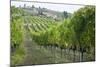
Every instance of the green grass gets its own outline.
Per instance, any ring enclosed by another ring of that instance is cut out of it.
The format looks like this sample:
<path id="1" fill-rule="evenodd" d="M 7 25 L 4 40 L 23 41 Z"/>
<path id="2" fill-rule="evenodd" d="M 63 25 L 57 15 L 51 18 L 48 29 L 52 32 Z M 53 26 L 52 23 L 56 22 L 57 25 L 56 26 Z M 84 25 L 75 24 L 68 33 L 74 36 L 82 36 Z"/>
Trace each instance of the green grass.
<path id="1" fill-rule="evenodd" d="M 21 45 L 19 48 L 18 47 L 14 53 L 11 53 L 11 65 L 14 66 L 20 63 L 21 61 L 22 63 L 22 60 L 25 56 L 25 51 L 23 47 Z"/>

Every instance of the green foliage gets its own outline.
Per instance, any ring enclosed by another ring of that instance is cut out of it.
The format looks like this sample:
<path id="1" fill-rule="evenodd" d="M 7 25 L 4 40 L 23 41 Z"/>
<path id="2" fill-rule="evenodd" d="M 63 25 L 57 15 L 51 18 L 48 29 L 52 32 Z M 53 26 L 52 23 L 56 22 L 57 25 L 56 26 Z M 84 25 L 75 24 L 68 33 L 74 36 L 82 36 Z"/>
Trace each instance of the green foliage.
<path id="1" fill-rule="evenodd" d="M 80 45 L 78 46 L 83 46 L 81 47 L 86 48 L 86 46 L 90 48 L 92 47 L 89 45 L 93 45 L 94 47 L 95 43 L 95 7 L 93 6 L 87 6 L 85 7 L 80 9 L 76 12 L 74 14 L 72 18 L 71 17 L 71 22 L 73 25 L 72 24 L 73 28 L 73 31 L 74 29 L 76 39 L 78 43 L 76 43 Z"/>
<path id="2" fill-rule="evenodd" d="M 65 19 L 61 21 L 57 22 L 52 19 L 42 16 L 31 16 L 25 17 L 25 19 L 24 19 L 23 19 L 22 15 L 23 15 L 23 10 L 20 9 L 13 6 L 12 8 L 11 6 L 11 14 L 12 12 L 11 19 L 11 46 L 14 46 L 14 44 L 18 44 L 20 46 L 22 44 L 23 38 L 23 33 L 24 31 L 22 26 L 23 24 L 23 20 L 24 20 L 25 20 L 25 23 L 28 30 L 28 34 L 29 32 L 34 42 L 35 41 L 38 45 L 43 46 L 56 46 L 62 49 L 71 48 L 72 46 L 72 49 L 77 50 L 77 49 L 81 51 L 80 52 L 84 50 L 86 52 L 88 52 L 92 50 L 93 49 L 90 49 L 95 47 L 95 7 L 93 6 L 87 6 L 80 9 L 73 14 L 72 15 L 71 17 L 67 17 L 67 13 L 65 11 L 64 14 L 66 18 L 67 19 Z M 16 50 L 15 54 L 16 55 L 11 57 L 15 60 L 12 62 L 16 63 L 18 62 L 19 56 L 22 53 L 18 52 L 22 50 L 19 49 L 17 50 Z M 83 48 L 83 50 L 80 50 L 80 48 Z M 41 10 L 39 13 L 42 14 Z M 15 58 L 16 56 L 17 58 L 17 59 Z M 40 7 L 39 9 L 41 9 Z M 16 16 L 17 15 L 19 16 Z"/>
<path id="3" fill-rule="evenodd" d="M 25 54 L 25 52 L 22 45 L 23 41 L 23 25 L 22 27 L 23 23 L 23 17 L 21 16 L 22 14 L 22 10 L 13 6 L 12 8 L 11 6 L 11 21 L 10 19 L 11 26 L 10 24 L 11 28 L 10 31 L 11 29 L 11 49 L 12 47 L 11 52 L 11 58 L 12 62 L 11 60 L 11 65 L 15 65 L 15 64 L 19 63 L 19 60 L 20 62 L 23 58 Z"/>
<path id="4" fill-rule="evenodd" d="M 73 14 L 72 17 L 68 18 L 63 21 L 61 22 L 63 23 L 57 23 L 50 25 L 50 28 L 49 28 L 43 32 L 41 30 L 41 32 L 37 38 L 37 39 L 39 42 L 39 44 L 46 45 L 46 44 L 50 44 L 55 45 L 53 44 L 58 44 L 59 47 L 63 47 L 64 46 L 65 48 L 69 46 L 79 47 L 76 49 L 80 49 L 80 45 L 83 49 L 83 47 L 87 49 L 88 48 L 92 48 L 90 47 L 95 45 L 95 7 L 93 6 L 87 6 L 85 7 L 80 9 Z M 38 31 L 37 33 L 39 33 Z"/>
<path id="5" fill-rule="evenodd" d="M 20 63 L 21 59 L 22 61 L 25 56 L 25 51 L 23 47 L 21 45 L 19 49 L 18 47 L 17 50 L 12 54 L 11 55 L 11 60 L 12 58 L 11 64 L 12 66 L 17 64 Z"/>
<path id="6" fill-rule="evenodd" d="M 12 16 L 22 16 L 24 13 L 23 9 L 15 7 L 16 6 L 11 6 L 11 11 L 10 9 L 11 15 Z"/>
<path id="7" fill-rule="evenodd" d="M 22 23 L 20 23 L 24 21 L 23 20 L 22 18 L 15 20 L 12 22 L 11 23 L 11 40 L 12 46 L 15 44 L 21 44 L 22 40 L 23 37 L 21 36 L 23 35 L 22 26 L 21 27 Z"/>

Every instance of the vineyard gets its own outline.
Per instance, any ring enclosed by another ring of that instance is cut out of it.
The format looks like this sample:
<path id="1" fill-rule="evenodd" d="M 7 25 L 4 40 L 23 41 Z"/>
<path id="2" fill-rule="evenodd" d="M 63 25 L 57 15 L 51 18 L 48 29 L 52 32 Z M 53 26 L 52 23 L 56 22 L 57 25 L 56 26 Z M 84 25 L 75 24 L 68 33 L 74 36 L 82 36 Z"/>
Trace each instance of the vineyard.
<path id="1" fill-rule="evenodd" d="M 64 63 L 77 62 L 94 61 L 95 59 L 95 6 L 86 6 L 82 8 L 81 8 L 72 14 L 71 16 L 67 17 L 66 17 L 62 20 L 57 20 L 51 17 L 48 17 L 44 15 L 27 15 L 23 8 L 17 8 L 13 6 L 11 8 L 11 65 L 30 65 L 43 64 L 60 63 Z"/>

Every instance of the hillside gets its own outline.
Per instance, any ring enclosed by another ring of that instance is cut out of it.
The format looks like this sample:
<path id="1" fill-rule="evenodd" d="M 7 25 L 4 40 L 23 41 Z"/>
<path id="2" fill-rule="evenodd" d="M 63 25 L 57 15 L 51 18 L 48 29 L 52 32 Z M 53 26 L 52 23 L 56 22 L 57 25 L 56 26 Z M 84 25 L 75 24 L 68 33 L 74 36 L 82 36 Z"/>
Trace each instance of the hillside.
<path id="1" fill-rule="evenodd" d="M 42 8 L 38 7 L 40 8 L 34 7 L 35 8 L 29 7 L 25 7 L 23 8 L 24 10 L 27 14 L 32 16 L 36 15 L 40 15 L 53 18 L 53 19 L 62 20 L 63 20 L 63 12 L 55 11 L 50 9 L 44 8 Z M 68 13 L 68 16 L 71 16 L 71 13 Z"/>

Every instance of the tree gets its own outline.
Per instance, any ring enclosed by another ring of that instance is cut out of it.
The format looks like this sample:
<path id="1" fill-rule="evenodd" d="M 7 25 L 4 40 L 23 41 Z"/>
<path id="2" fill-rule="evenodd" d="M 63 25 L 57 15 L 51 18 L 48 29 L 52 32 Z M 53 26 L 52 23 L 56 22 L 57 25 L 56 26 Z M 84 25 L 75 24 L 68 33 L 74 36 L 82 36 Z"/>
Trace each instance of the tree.
<path id="1" fill-rule="evenodd" d="M 24 4 L 24 8 L 26 8 L 26 4 Z"/>
<path id="2" fill-rule="evenodd" d="M 94 28 L 95 24 L 95 7 L 93 6 L 87 6 L 85 7 L 80 9 L 76 12 L 74 14 L 71 20 L 71 21 L 73 25 L 73 30 L 74 30 L 77 42 L 76 44 L 78 44 L 79 50 L 81 52 L 80 56 L 81 54 L 80 58 L 81 56 L 80 61 L 83 61 L 83 54 L 86 50 L 86 49 L 90 44 L 90 42 L 92 46 L 93 45 L 96 45 L 94 44 L 95 37 L 95 33 L 94 35 L 95 31 L 94 32 L 95 26 Z M 91 25 L 91 29 L 90 27 Z M 91 43 L 91 42 L 93 42 L 93 43 Z M 91 48 L 90 46 L 89 48 Z"/>
<path id="3" fill-rule="evenodd" d="M 34 5 L 32 5 L 32 8 L 34 8 Z"/>
<path id="4" fill-rule="evenodd" d="M 67 18 L 68 16 L 68 14 L 65 10 L 63 13 L 64 18 Z"/>
<path id="5" fill-rule="evenodd" d="M 43 14 L 42 9 L 40 6 L 38 9 L 38 14 L 41 15 Z"/>

